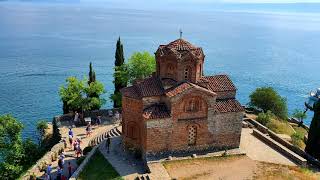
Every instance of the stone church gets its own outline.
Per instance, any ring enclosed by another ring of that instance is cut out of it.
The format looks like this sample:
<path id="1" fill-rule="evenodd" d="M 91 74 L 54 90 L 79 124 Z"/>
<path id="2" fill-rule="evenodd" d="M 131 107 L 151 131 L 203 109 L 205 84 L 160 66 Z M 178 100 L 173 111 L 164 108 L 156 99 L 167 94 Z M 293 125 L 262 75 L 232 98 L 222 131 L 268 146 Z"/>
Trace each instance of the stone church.
<path id="1" fill-rule="evenodd" d="M 122 121 L 123 143 L 126 148 L 132 148 L 141 151 L 143 156 L 146 160 L 161 156 L 165 157 L 169 155 L 180 154 L 200 153 L 235 148 L 239 148 L 244 109 L 236 99 L 236 87 L 227 75 L 222 75 L 204 76 L 203 69 L 205 56 L 201 47 L 197 47 L 181 38 L 166 45 L 160 45 L 155 54 L 156 60 L 156 71 L 152 76 L 142 80 L 138 80 L 131 86 L 122 89 Z"/>

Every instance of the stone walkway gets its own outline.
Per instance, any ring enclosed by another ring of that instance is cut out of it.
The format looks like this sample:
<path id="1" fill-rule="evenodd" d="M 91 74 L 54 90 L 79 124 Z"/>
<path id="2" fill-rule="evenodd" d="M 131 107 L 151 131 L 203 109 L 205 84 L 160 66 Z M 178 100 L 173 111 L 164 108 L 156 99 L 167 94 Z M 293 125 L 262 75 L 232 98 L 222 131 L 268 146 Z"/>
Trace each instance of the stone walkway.
<path id="1" fill-rule="evenodd" d="M 142 174 L 146 173 L 143 162 L 140 160 L 138 160 L 131 155 L 130 155 L 123 151 L 121 144 L 121 137 L 113 137 L 115 138 L 111 138 L 110 151 L 111 152 L 107 153 L 106 145 L 106 141 L 103 141 L 99 147 L 99 149 L 104 156 L 115 169 L 124 179 L 129 180 L 133 180 L 137 177 L 142 175 Z"/>
<path id="2" fill-rule="evenodd" d="M 272 148 L 252 135 L 253 130 L 249 128 L 244 128 L 243 127 L 241 136 L 240 149 L 241 149 L 245 151 L 247 156 L 253 160 L 266 162 L 285 165 L 296 166 L 296 164 L 277 151 Z"/>
<path id="3" fill-rule="evenodd" d="M 81 147 L 83 149 L 88 146 L 89 141 L 94 138 L 98 135 L 111 129 L 115 127 L 115 125 L 108 122 L 108 121 L 103 124 L 99 126 L 94 126 L 93 128 L 93 132 L 90 137 L 86 137 L 86 127 L 84 126 L 82 127 L 72 128 L 74 135 L 74 139 L 78 137 L 82 140 Z M 70 177 L 68 175 L 68 162 L 70 162 L 73 168 L 73 172 L 75 171 L 78 166 L 76 162 L 77 159 L 73 150 L 73 148 L 69 149 L 70 147 L 68 140 L 68 131 L 69 131 L 68 127 L 64 126 L 60 128 L 61 136 L 62 134 L 62 139 L 67 137 L 67 141 L 68 145 L 66 150 L 65 148 L 65 163 L 63 173 L 66 177 Z M 56 161 L 52 163 L 52 175 L 53 179 L 55 179 L 57 174 L 58 161 Z M 39 174 L 36 176 L 41 176 L 44 174 Z"/>

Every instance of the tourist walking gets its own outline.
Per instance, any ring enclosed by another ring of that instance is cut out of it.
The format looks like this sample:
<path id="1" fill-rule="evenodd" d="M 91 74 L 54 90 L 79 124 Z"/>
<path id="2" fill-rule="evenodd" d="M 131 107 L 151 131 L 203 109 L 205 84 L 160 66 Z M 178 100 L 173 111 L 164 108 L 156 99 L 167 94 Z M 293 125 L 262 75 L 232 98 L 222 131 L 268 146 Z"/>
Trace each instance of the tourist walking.
<path id="1" fill-rule="evenodd" d="M 62 179 L 63 169 L 59 167 L 58 166 L 57 173 L 57 178 L 55 179 L 60 180 Z"/>
<path id="2" fill-rule="evenodd" d="M 69 128 L 68 135 L 72 137 L 73 139 L 74 132 L 73 134 L 72 128 Z"/>
<path id="3" fill-rule="evenodd" d="M 48 173 L 45 173 L 44 177 L 45 175 L 44 180 L 50 180 L 50 175 L 49 177 Z"/>
<path id="4" fill-rule="evenodd" d="M 70 149 L 72 149 L 73 142 L 73 138 L 70 134 L 69 137 L 69 139 Z"/>
<path id="5" fill-rule="evenodd" d="M 49 164 L 48 165 L 46 169 L 46 173 L 49 177 L 50 180 L 51 178 L 52 164 L 51 163 Z"/>
<path id="6" fill-rule="evenodd" d="M 76 152 L 76 156 L 77 158 L 82 156 L 82 150 L 79 143 L 78 145 L 77 143 Z"/>
<path id="7" fill-rule="evenodd" d="M 100 125 L 102 121 L 101 120 L 101 116 L 98 116 L 97 119 L 97 125 Z"/>
<path id="8" fill-rule="evenodd" d="M 110 149 L 111 140 L 109 135 L 107 135 L 106 143 L 107 153 L 109 153 Z"/>
<path id="9" fill-rule="evenodd" d="M 87 138 L 89 136 L 90 138 L 92 131 L 92 127 L 90 121 L 86 128 L 86 132 Z"/>
<path id="10" fill-rule="evenodd" d="M 76 110 L 75 112 L 74 119 L 74 124 L 77 124 L 79 119 L 79 114 Z"/>
<path id="11" fill-rule="evenodd" d="M 67 146 L 66 138 L 62 138 L 64 139 L 62 140 L 64 144 L 64 147 L 66 150 Z"/>

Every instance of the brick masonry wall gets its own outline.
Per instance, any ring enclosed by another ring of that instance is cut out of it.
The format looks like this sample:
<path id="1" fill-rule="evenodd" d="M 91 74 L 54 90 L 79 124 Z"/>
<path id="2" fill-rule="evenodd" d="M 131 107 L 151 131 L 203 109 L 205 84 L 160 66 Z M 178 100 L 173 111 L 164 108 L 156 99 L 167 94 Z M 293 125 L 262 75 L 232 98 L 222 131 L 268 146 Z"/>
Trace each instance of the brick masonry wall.
<path id="1" fill-rule="evenodd" d="M 142 115 L 143 108 L 143 104 L 142 100 L 135 99 L 126 97 L 123 96 L 122 101 L 122 125 L 123 139 L 124 145 L 128 147 L 132 147 L 141 149 L 143 147 L 141 147 L 144 142 L 144 133 L 143 129 L 144 125 Z"/>
<path id="2" fill-rule="evenodd" d="M 173 124 L 171 118 L 166 118 L 168 119 L 160 119 L 150 120 L 146 121 L 146 126 L 147 130 L 146 135 L 146 144 L 145 148 L 144 148 L 146 152 L 153 152 L 166 151 L 170 148 L 169 146 L 171 141 L 170 141 L 173 128 Z"/>
<path id="3" fill-rule="evenodd" d="M 241 123 L 243 115 L 243 112 L 235 113 L 226 113 L 218 114 L 214 109 L 215 99 L 216 98 L 196 89 L 193 89 L 177 96 L 171 99 L 167 99 L 167 103 L 171 103 L 172 119 L 147 120 L 146 125 L 146 144 L 145 151 L 148 153 L 158 153 L 166 151 L 185 151 L 213 149 L 235 148 L 239 146 L 241 133 Z M 185 111 L 185 104 L 191 98 L 198 99 L 202 102 L 201 106 L 203 108 L 196 112 L 189 113 Z M 189 136 L 188 127 L 192 125 L 197 126 L 196 146 L 188 146 L 188 134 Z"/>

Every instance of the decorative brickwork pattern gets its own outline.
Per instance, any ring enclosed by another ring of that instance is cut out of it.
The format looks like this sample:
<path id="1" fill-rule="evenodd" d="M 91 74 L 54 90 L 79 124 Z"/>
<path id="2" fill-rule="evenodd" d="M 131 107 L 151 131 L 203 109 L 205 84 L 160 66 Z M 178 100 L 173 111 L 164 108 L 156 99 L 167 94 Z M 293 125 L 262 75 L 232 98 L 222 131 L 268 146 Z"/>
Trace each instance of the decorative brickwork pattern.
<path id="1" fill-rule="evenodd" d="M 121 90 L 123 96 L 122 99 L 123 116 L 122 120 L 123 140 L 124 146 L 132 150 L 132 148 L 140 150 L 147 161 L 150 157 L 166 156 L 172 154 L 188 154 L 196 152 L 209 152 L 213 151 L 239 147 L 240 141 L 242 120 L 244 110 L 240 103 L 235 99 L 236 91 L 236 87 L 227 75 L 203 76 L 203 72 L 204 55 L 202 49 L 195 46 L 183 39 L 178 39 L 166 45 L 160 45 L 156 53 L 156 73 L 152 76 L 143 80 L 137 81 L 131 86 Z"/>

